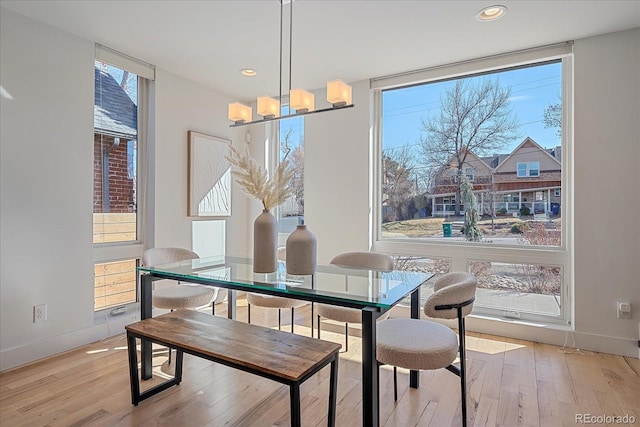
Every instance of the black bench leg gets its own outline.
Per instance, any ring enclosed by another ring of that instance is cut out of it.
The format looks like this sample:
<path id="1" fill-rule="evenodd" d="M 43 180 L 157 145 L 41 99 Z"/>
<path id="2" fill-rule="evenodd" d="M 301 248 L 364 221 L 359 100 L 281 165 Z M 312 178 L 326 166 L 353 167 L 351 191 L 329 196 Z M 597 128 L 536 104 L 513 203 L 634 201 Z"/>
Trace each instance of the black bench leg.
<path id="1" fill-rule="evenodd" d="M 338 367 L 338 363 L 339 357 L 336 353 L 334 359 L 331 363 L 331 367 L 329 396 L 328 423 L 328 427 L 335 427 L 336 416 L 337 398 Z"/>
<path id="2" fill-rule="evenodd" d="M 298 382 L 290 385 L 290 400 L 291 422 L 291 427 L 301 427 L 301 418 L 300 395 L 300 387 Z"/>
<path id="3" fill-rule="evenodd" d="M 182 379 L 183 359 L 183 351 L 179 350 L 176 350 L 176 360 L 175 367 L 174 376 L 176 383 L 176 385 L 180 384 L 180 383 Z"/>
<path id="4" fill-rule="evenodd" d="M 128 357 L 129 361 L 130 380 L 132 404 L 136 407 L 139 403 L 140 391 L 138 372 L 137 351 L 136 345 L 136 341 L 135 337 L 128 333 L 127 334 Z"/>

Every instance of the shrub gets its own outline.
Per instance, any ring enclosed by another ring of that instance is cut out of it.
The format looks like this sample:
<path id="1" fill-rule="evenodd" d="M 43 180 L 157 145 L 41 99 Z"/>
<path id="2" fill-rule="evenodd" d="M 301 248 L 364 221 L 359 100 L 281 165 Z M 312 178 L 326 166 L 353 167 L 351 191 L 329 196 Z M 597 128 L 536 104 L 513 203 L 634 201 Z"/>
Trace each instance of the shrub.
<path id="1" fill-rule="evenodd" d="M 531 215 L 530 214 L 530 209 L 528 207 L 524 206 L 520 209 L 520 215 L 525 216 Z"/>
<path id="2" fill-rule="evenodd" d="M 496 212 L 501 215 L 506 215 L 507 211 L 507 209 L 503 207 L 504 208 L 501 208 Z"/>
<path id="3" fill-rule="evenodd" d="M 510 229 L 510 232 L 516 234 L 521 234 L 525 231 L 529 229 L 529 227 L 527 223 L 523 222 L 519 222 L 513 224 Z"/>

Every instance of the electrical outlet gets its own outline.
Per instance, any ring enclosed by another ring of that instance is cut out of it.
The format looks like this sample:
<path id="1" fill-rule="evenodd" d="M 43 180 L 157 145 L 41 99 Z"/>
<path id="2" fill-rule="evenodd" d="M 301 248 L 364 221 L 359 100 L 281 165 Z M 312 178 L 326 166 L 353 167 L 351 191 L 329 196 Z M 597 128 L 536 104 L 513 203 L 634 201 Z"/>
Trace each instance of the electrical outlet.
<path id="1" fill-rule="evenodd" d="M 34 306 L 33 311 L 33 322 L 36 323 L 43 322 L 47 320 L 47 305 L 45 304 L 42 304 Z"/>
<path id="2" fill-rule="evenodd" d="M 631 305 L 630 303 L 622 302 L 618 302 L 617 305 L 617 317 L 621 319 L 630 319 L 632 318 L 631 313 Z"/>

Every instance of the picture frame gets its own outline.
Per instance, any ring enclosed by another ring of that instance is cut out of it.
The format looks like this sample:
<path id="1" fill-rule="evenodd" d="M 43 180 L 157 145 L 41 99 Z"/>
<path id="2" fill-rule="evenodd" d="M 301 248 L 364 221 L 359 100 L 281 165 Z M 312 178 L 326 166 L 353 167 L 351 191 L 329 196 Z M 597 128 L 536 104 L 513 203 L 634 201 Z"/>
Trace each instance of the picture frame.
<path id="1" fill-rule="evenodd" d="M 218 217 L 231 215 L 231 166 L 226 158 L 231 144 L 231 140 L 194 131 L 188 130 L 188 217 Z"/>

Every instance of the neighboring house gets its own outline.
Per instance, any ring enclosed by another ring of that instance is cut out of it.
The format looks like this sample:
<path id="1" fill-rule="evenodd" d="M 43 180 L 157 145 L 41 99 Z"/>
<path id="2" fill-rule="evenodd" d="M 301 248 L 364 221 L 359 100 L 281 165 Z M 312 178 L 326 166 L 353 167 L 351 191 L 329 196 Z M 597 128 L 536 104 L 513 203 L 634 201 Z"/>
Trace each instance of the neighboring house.
<path id="1" fill-rule="evenodd" d="M 561 196 L 561 148 L 545 149 L 528 137 L 508 155 L 502 154 L 481 158 L 472 153 L 468 153 L 463 172 L 469 177 L 478 200 L 479 212 L 489 214 L 519 214 L 522 207 L 529 208 L 531 214 L 549 212 L 559 215 Z M 446 216 L 455 214 L 456 184 L 456 168 L 446 167 L 439 172 L 429 196 L 433 216 Z"/>
<path id="2" fill-rule="evenodd" d="M 136 161 L 135 146 L 137 139 L 137 107 L 128 95 L 114 79 L 111 75 L 95 66 L 94 138 L 94 213 L 124 213 L 136 211 L 135 200 Z M 126 174 L 112 172 L 127 170 Z"/>

